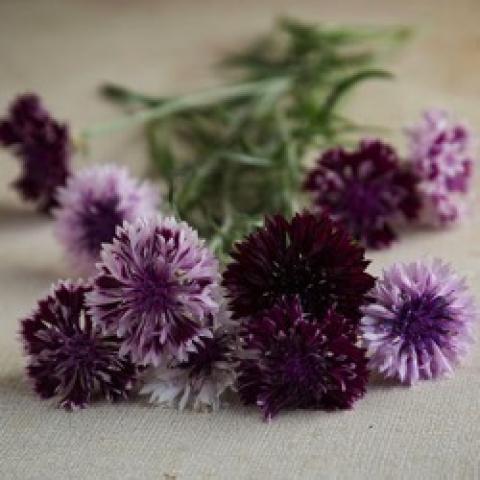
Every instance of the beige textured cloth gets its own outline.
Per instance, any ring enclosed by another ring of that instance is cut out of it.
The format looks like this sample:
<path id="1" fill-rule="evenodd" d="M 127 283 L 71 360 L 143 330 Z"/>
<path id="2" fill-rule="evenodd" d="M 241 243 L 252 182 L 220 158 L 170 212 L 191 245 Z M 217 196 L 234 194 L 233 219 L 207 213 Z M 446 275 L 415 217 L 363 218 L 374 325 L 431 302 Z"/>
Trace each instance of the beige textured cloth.
<path id="1" fill-rule="evenodd" d="M 352 411 L 339 413 L 295 412 L 280 415 L 272 424 L 263 423 L 256 409 L 233 407 L 214 415 L 185 413 L 151 407 L 140 401 L 112 406 L 101 404 L 71 415 L 35 398 L 22 375 L 24 363 L 16 337 L 18 322 L 57 278 L 69 276 L 58 246 L 54 241 L 50 222 L 31 213 L 6 186 L 15 177 L 15 163 L 1 152 L 0 156 L 0 479 L 14 479 L 305 479 L 480 479 L 480 348 L 476 346 L 466 365 L 451 380 L 427 383 L 411 390 L 379 383 L 371 385 L 367 396 Z M 421 109 L 433 105 L 442 105 L 464 116 L 480 131 L 480 37 L 478 28 L 479 0 L 372 0 L 331 2 L 327 0 L 228 1 L 224 0 L 50 1 L 4 0 L 0 1 L 0 107 L 2 111 L 14 94 L 27 90 L 38 91 L 58 117 L 69 119 L 75 128 L 115 117 L 116 110 L 99 100 L 94 90 L 101 81 L 113 80 L 155 93 L 203 87 L 212 81 L 210 66 L 223 52 L 240 46 L 254 35 L 270 27 L 273 17 L 286 12 L 309 20 L 374 24 L 408 24 L 418 27 L 418 36 L 392 64 L 399 78 L 394 82 L 363 86 L 353 101 L 352 112 L 359 121 L 393 127 L 397 133 L 402 125 L 416 119 Z M 480 226 L 476 215 L 470 224 L 452 231 L 412 233 L 386 252 L 372 254 L 374 273 L 395 260 L 409 260 L 428 255 L 442 256 L 468 277 L 474 291 L 480 294 Z M 78 164 L 109 161 L 132 164 L 135 173 L 142 173 L 145 162 L 144 148 L 137 131 L 96 140 L 88 157 L 77 160 Z M 405 147 L 400 133 L 392 136 L 401 150 Z"/>

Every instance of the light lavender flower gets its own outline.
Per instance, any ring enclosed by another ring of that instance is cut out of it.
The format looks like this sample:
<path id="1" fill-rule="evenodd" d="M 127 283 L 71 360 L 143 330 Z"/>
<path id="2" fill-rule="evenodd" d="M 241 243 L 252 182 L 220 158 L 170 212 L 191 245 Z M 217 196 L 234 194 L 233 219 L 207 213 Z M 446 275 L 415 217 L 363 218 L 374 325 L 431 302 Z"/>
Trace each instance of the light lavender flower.
<path id="1" fill-rule="evenodd" d="M 200 337 L 211 337 L 211 331 L 205 323 L 206 318 L 216 315 L 219 308 L 216 299 L 219 277 L 218 262 L 193 229 L 184 222 L 179 222 L 170 217 L 151 216 L 138 219 L 131 224 L 125 223 L 123 227 L 118 229 L 112 244 L 105 244 L 101 254 L 101 261 L 97 267 L 99 272 L 93 281 L 94 288 L 87 298 L 93 317 L 106 331 L 115 333 L 123 339 L 121 350 L 123 354 L 129 353 L 134 361 L 146 365 L 151 364 L 157 366 L 164 363 L 166 358 L 174 357 L 180 361 L 187 361 L 189 352 L 195 351 Z"/>
<path id="2" fill-rule="evenodd" d="M 423 120 L 406 131 L 409 141 L 409 156 L 413 170 L 419 180 L 418 191 L 423 204 L 422 219 L 424 223 L 436 226 L 448 225 L 462 219 L 467 211 L 468 195 L 471 185 L 474 162 L 474 148 L 473 136 L 469 128 L 464 124 L 455 122 L 447 112 L 439 110 L 431 110 L 424 113 Z"/>
<path id="3" fill-rule="evenodd" d="M 168 406 L 174 406 L 181 410 L 188 408 L 198 411 L 211 410 L 215 411 L 220 409 L 222 397 L 229 389 L 233 389 L 235 384 L 236 346 L 235 324 L 228 319 L 226 312 L 224 308 L 212 325 L 212 338 L 203 338 L 196 343 L 196 352 L 189 353 L 188 360 L 181 362 L 173 359 L 170 364 L 151 369 L 147 374 L 145 384 L 140 393 L 149 394 L 151 402 Z M 223 317 L 222 321 L 218 322 L 219 317 Z"/>
<path id="4" fill-rule="evenodd" d="M 106 165 L 86 168 L 70 178 L 64 188 L 59 189 L 58 195 L 59 207 L 54 213 L 56 220 L 55 230 L 56 236 L 64 248 L 68 259 L 77 272 L 88 275 L 94 272 L 95 264 L 100 258 L 101 247 L 103 243 L 110 242 L 113 238 L 117 227 L 122 225 L 124 221 L 133 221 L 140 216 L 153 214 L 158 204 L 158 192 L 149 184 L 140 182 L 130 176 L 126 168 L 113 165 Z"/>
<path id="5" fill-rule="evenodd" d="M 472 297 L 469 293 L 464 280 L 454 273 L 449 265 L 437 259 L 430 262 L 416 262 L 409 264 L 397 263 L 384 272 L 369 295 L 370 303 L 362 308 L 363 316 L 361 326 L 365 346 L 368 350 L 370 368 L 379 372 L 386 377 L 395 377 L 403 383 L 413 384 L 420 380 L 432 379 L 453 373 L 453 368 L 467 352 L 472 339 L 472 324 L 477 314 Z"/>

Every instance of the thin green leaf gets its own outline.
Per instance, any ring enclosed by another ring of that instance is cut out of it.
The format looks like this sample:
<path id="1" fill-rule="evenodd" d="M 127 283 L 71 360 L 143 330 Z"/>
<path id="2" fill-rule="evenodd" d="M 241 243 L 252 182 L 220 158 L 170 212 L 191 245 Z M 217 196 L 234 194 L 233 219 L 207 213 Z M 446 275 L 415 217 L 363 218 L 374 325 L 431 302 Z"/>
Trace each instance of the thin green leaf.
<path id="1" fill-rule="evenodd" d="M 388 71 L 377 69 L 370 69 L 357 72 L 350 76 L 343 79 L 335 85 L 325 101 L 320 112 L 320 117 L 324 120 L 330 116 L 332 112 L 343 97 L 356 86 L 363 81 L 373 79 L 392 79 L 393 75 Z"/>
<path id="2" fill-rule="evenodd" d="M 237 152 L 230 152 L 226 151 L 224 152 L 220 152 L 220 156 L 232 161 L 240 164 L 258 167 L 270 167 L 272 164 L 271 160 L 264 158 L 254 156 Z"/>
<path id="3" fill-rule="evenodd" d="M 154 97 L 140 93 L 124 87 L 115 84 L 107 83 L 100 87 L 100 94 L 110 101 L 127 106 L 134 105 L 140 105 L 150 107 L 161 105 L 160 104 L 165 100 L 159 97 Z"/>
<path id="4" fill-rule="evenodd" d="M 301 189 L 303 171 L 302 160 L 311 150 L 323 149 L 340 142 L 348 145 L 365 126 L 357 125 L 340 114 L 341 101 L 364 80 L 392 78 L 389 73 L 376 67 L 375 63 L 388 48 L 406 37 L 405 29 L 329 28 L 284 18 L 272 32 L 241 51 L 223 60 L 222 65 L 229 75 L 230 84 L 188 94 L 158 98 L 113 85 L 106 86 L 103 91 L 106 98 L 120 105 L 135 108 L 132 114 L 108 125 L 95 126 L 84 133 L 87 139 L 136 125 L 148 125 L 146 132 L 152 165 L 169 186 L 170 198 L 178 213 L 204 236 L 221 259 L 226 259 L 233 243 L 261 222 L 265 214 L 280 213 L 290 215 L 300 208 L 304 199 Z M 232 75 L 237 75 L 238 83 L 232 82 Z"/>

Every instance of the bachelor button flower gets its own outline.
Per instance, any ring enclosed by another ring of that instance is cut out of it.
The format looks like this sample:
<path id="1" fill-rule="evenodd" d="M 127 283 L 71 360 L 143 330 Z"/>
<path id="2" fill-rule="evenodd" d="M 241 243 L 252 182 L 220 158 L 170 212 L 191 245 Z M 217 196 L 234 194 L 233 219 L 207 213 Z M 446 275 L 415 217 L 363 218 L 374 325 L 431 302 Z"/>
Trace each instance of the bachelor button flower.
<path id="1" fill-rule="evenodd" d="M 21 173 L 19 178 L 15 181 L 14 186 L 26 201 L 35 202 L 41 211 L 49 212 L 57 204 L 56 197 L 56 191 L 58 187 L 64 185 L 70 173 L 70 166 L 71 144 L 67 125 L 59 123 L 49 115 L 43 106 L 39 97 L 32 94 L 25 94 L 17 98 L 11 105 L 8 116 L 0 121 L 0 144 L 11 149 L 21 162 Z"/>
<path id="2" fill-rule="evenodd" d="M 120 341 L 117 337 L 102 335 L 98 328 L 93 325 L 92 320 L 85 308 L 85 294 L 90 288 L 83 283 L 59 282 L 52 289 L 51 293 L 39 302 L 32 314 L 22 321 L 21 332 L 26 354 L 30 357 L 26 371 L 33 382 L 35 390 L 42 398 L 60 397 L 60 405 L 67 409 L 76 409 L 85 407 L 96 395 L 111 400 L 126 397 L 133 384 L 136 372 L 135 368 L 129 360 L 119 356 Z"/>
<path id="3" fill-rule="evenodd" d="M 145 183 L 141 184 L 129 175 L 127 169 L 111 165 L 89 167 L 71 177 L 66 186 L 58 190 L 59 208 L 54 211 L 56 219 L 55 233 L 65 250 L 67 257 L 78 272 L 84 274 L 91 274 L 94 270 L 95 264 L 100 258 L 101 245 L 112 241 L 117 227 L 122 225 L 124 221 L 132 222 L 141 216 L 153 214 L 158 202 L 157 192 L 149 185 Z"/>
<path id="4" fill-rule="evenodd" d="M 436 226 L 454 223 L 462 217 L 467 210 L 466 206 L 468 195 L 471 185 L 474 159 L 473 154 L 473 135 L 466 125 L 454 122 L 446 111 L 432 110 L 425 113 L 421 122 L 412 128 L 407 129 L 407 134 L 409 138 L 410 159 L 413 170 L 419 179 L 418 190 L 423 203 L 422 218 L 424 223 Z"/>
<path id="5" fill-rule="evenodd" d="M 395 377 L 404 383 L 413 384 L 419 380 L 432 379 L 452 372 L 453 367 L 467 351 L 472 340 L 471 329 L 476 314 L 473 301 L 463 280 L 452 271 L 449 266 L 438 260 L 428 263 L 417 262 L 409 264 L 396 264 L 384 272 L 369 296 L 369 303 L 362 308 L 364 315 L 361 321 L 364 342 L 370 357 L 370 368 L 378 371 L 387 377 Z"/>
<path id="6" fill-rule="evenodd" d="M 233 317 L 237 319 L 250 316 L 272 306 L 284 297 L 298 296 L 305 312 L 313 314 L 317 319 L 322 319 L 330 308 L 334 308 L 341 314 L 352 320 L 359 319 L 359 306 L 363 303 L 364 295 L 374 285 L 374 280 L 365 270 L 369 262 L 364 259 L 364 249 L 354 244 L 351 238 L 342 228 L 335 224 L 325 215 L 318 216 L 305 212 L 295 215 L 290 222 L 280 215 L 267 218 L 263 227 L 255 231 L 242 241 L 237 243 L 232 254 L 233 260 L 228 266 L 224 274 L 223 283 L 227 290 Z"/>
<path id="7" fill-rule="evenodd" d="M 92 292 L 87 296 L 93 317 L 102 328 L 123 338 L 121 353 L 131 355 L 134 361 L 145 365 L 150 364 L 157 366 L 164 362 L 165 356 L 172 356 L 181 361 L 188 361 L 188 352 L 194 351 L 199 337 L 212 336 L 204 320 L 218 311 L 218 262 L 196 233 L 184 222 L 178 222 L 173 218 L 163 218 L 158 215 L 139 219 L 118 229 L 112 244 L 104 245 Z"/>
<path id="8" fill-rule="evenodd" d="M 235 382 L 235 375 L 234 371 L 236 355 L 236 337 L 232 323 L 227 320 L 211 325 L 212 337 L 203 338 L 196 343 L 196 351 L 189 353 L 188 360 L 181 362 L 173 359 L 169 364 L 154 368 L 147 374 L 147 381 L 140 393 L 151 394 L 151 402 L 178 407 L 181 411 L 185 408 L 191 408 L 198 411 L 209 410 L 218 410 L 221 405 L 221 397 L 228 389 L 232 389 Z"/>
<path id="9" fill-rule="evenodd" d="M 321 322 L 303 313 L 300 302 L 294 298 L 278 304 L 246 322 L 242 334 L 243 345 L 239 355 L 238 389 L 241 398 L 245 404 L 255 404 L 260 407 L 266 419 L 270 419 L 283 409 L 303 408 L 308 409 L 342 409 L 351 408 L 354 402 L 364 394 L 368 376 L 365 351 L 357 346 L 350 338 L 348 321 L 332 311 L 327 312 Z"/>
<path id="10" fill-rule="evenodd" d="M 417 216 L 420 204 L 416 192 L 416 178 L 401 165 L 397 155 L 391 147 L 379 141 L 363 140 L 356 151 L 349 152 L 340 147 L 326 151 L 319 159 L 316 166 L 307 177 L 304 188 L 313 193 L 316 210 L 327 213 L 335 220 L 343 224 L 353 237 L 367 247 L 378 248 L 388 246 L 396 237 L 394 226 L 399 220 L 412 219 Z"/>

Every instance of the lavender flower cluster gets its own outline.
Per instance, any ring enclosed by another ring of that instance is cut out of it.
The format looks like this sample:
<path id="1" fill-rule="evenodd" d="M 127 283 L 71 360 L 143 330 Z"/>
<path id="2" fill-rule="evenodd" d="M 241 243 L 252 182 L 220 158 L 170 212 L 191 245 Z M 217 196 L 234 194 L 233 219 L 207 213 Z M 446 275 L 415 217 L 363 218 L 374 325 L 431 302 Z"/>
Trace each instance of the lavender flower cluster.
<path id="1" fill-rule="evenodd" d="M 82 408 L 98 397 L 114 401 L 137 393 L 148 396 L 153 403 L 197 410 L 218 410 L 231 392 L 236 392 L 244 404 L 257 406 L 268 421 L 284 409 L 350 409 L 366 392 L 370 371 L 409 385 L 451 374 L 467 353 L 478 311 L 463 279 L 441 260 L 392 265 L 378 280 L 368 273 L 365 246 L 381 247 L 395 240 L 397 222 L 421 219 L 435 225 L 457 221 L 469 189 L 472 170 L 471 135 L 465 126 L 453 124 L 445 113 L 427 113 L 422 123 L 409 130 L 411 160 L 402 163 L 393 148 L 379 141 L 365 140 L 352 152 L 339 147 L 324 153 L 305 181 L 305 188 L 314 193 L 316 208 L 287 218 L 281 215 L 267 216 L 261 226 L 234 245 L 230 261 L 223 269 L 204 241 L 188 223 L 156 212 L 161 199 L 156 189 L 131 177 L 127 170 L 110 165 L 88 168 L 76 173 L 70 172 L 68 130 L 50 117 L 37 97 L 27 94 L 12 105 L 9 117 L 0 123 L 0 142 L 11 148 L 23 163 L 24 171 L 16 185 L 26 198 L 36 201 L 40 208 L 54 213 L 55 233 L 75 271 L 86 275 L 88 280 L 59 281 L 21 323 L 21 336 L 27 360 L 27 374 L 40 398 L 57 398 L 60 405 L 69 410 Z"/>
<path id="2" fill-rule="evenodd" d="M 409 384 L 450 374 L 469 349 L 476 310 L 464 281 L 441 261 L 395 265 L 376 281 L 368 272 L 363 250 L 344 229 L 326 216 L 302 212 L 289 221 L 281 216 L 267 218 L 263 226 L 238 243 L 221 279 L 218 262 L 194 230 L 185 223 L 159 215 L 143 216 L 118 228 L 112 241 L 103 245 L 96 273 L 88 282 L 59 282 L 22 323 L 21 332 L 28 360 L 27 372 L 41 398 L 59 397 L 60 404 L 68 409 L 78 409 L 97 397 L 113 400 L 127 397 L 133 390 L 148 396 L 153 403 L 199 410 L 220 408 L 227 393 L 237 391 L 244 405 L 256 405 L 268 421 L 285 409 L 348 409 L 365 394 L 370 370 Z"/>
<path id="3" fill-rule="evenodd" d="M 406 130 L 409 142 L 409 151 L 406 160 L 402 162 L 393 147 L 377 140 L 361 140 L 358 149 L 350 152 L 341 147 L 325 151 L 317 161 L 317 165 L 308 174 L 304 184 L 304 189 L 312 194 L 314 201 L 314 210 L 327 213 L 346 228 L 354 238 L 367 247 L 378 248 L 389 246 L 397 237 L 396 229 L 407 222 L 439 227 L 453 224 L 464 218 L 468 210 L 474 162 L 474 143 L 472 133 L 466 125 L 454 121 L 446 112 L 433 110 L 425 113 L 422 122 Z"/>
<path id="4" fill-rule="evenodd" d="M 345 228 L 359 242 L 366 247 L 381 248 L 389 246 L 397 237 L 398 228 L 407 223 L 443 227 L 457 223 L 468 214 L 475 159 L 475 140 L 470 128 L 442 110 L 427 110 L 418 124 L 406 129 L 408 152 L 403 162 L 393 147 L 379 140 L 363 139 L 356 150 L 349 151 L 342 147 L 333 148 L 322 153 L 317 160 L 316 166 L 307 173 L 303 186 L 304 190 L 311 193 L 313 201 L 312 210 L 318 213 L 325 213 Z M 72 176 L 71 167 L 72 142 L 67 125 L 56 121 L 44 107 L 39 97 L 33 94 L 25 94 L 17 98 L 11 105 L 7 117 L 0 121 L 0 144 L 10 149 L 21 162 L 21 174 L 13 185 L 26 200 L 36 203 L 40 210 L 50 212 L 59 205 L 57 236 L 67 250 L 76 250 L 74 261 L 78 272 L 91 273 L 102 242 L 111 240 L 115 227 L 125 221 L 136 217 L 144 210 L 155 210 L 158 200 L 154 191 L 144 185 L 140 187 L 127 174 L 116 169 L 95 169 Z M 85 229 L 93 231 L 85 237 Z M 81 205 L 80 209 L 74 208 L 77 202 Z"/>

